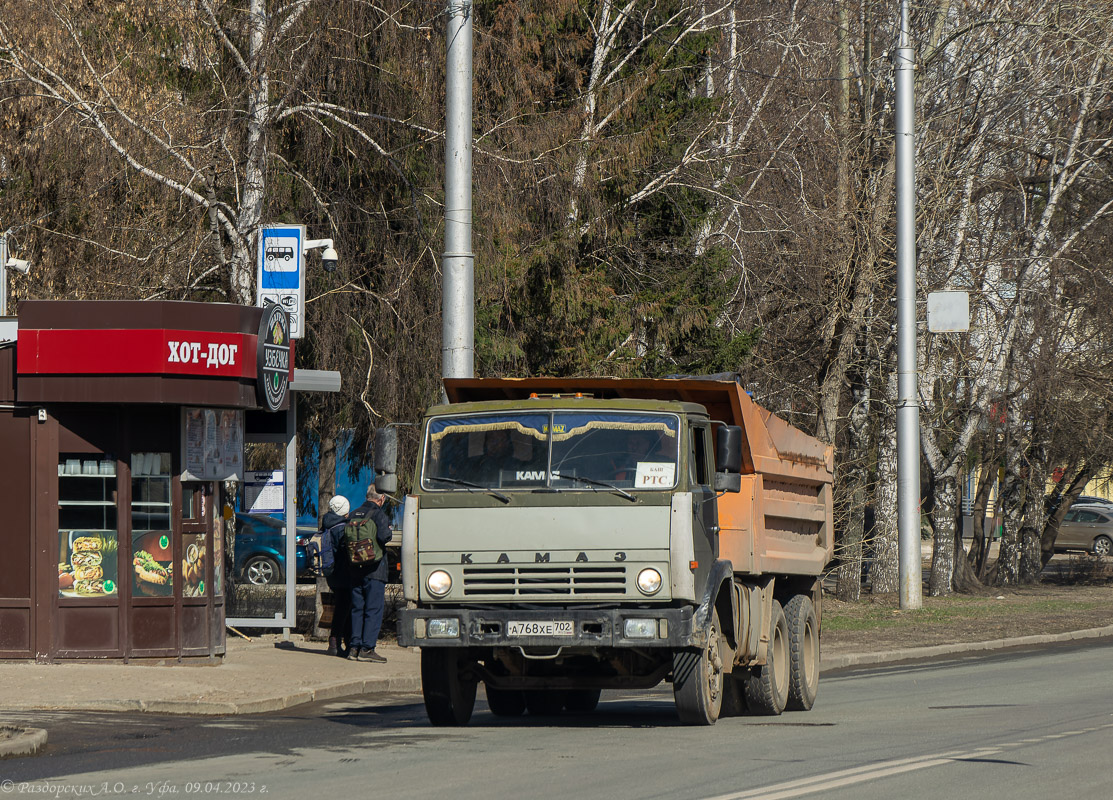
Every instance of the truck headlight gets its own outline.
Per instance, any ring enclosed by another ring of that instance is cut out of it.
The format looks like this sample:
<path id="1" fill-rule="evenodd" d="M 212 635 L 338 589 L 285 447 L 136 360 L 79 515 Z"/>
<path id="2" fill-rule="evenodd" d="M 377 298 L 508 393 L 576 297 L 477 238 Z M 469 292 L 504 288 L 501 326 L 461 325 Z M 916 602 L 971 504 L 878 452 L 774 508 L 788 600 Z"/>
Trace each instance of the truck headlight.
<path id="1" fill-rule="evenodd" d="M 443 570 L 434 570 L 427 578 L 426 585 L 429 592 L 436 597 L 442 597 L 448 594 L 452 585 L 452 579 L 450 575 Z"/>
<path id="2" fill-rule="evenodd" d="M 624 636 L 627 638 L 647 639 L 656 638 L 657 634 L 657 619 L 649 619 L 637 618 L 624 620 Z"/>
<path id="3" fill-rule="evenodd" d="M 427 620 L 427 636 L 430 638 L 458 638 L 460 633 L 460 628 L 459 619 L 455 618 L 435 618 Z"/>
<path id="4" fill-rule="evenodd" d="M 659 591 L 662 585 L 662 576 L 655 568 L 644 568 L 638 575 L 636 581 L 638 587 L 641 592 L 647 595 L 652 595 Z"/>

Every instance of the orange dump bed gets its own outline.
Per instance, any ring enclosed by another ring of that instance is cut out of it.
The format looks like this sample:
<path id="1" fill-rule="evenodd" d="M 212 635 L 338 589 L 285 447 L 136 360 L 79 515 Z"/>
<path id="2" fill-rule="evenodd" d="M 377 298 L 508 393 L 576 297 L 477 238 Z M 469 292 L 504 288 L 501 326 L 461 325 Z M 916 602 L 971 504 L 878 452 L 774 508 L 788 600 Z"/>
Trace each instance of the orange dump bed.
<path id="1" fill-rule="evenodd" d="M 637 399 L 688 402 L 705 406 L 710 418 L 743 428 L 741 493 L 727 493 L 719 497 L 720 557 L 731 560 L 737 573 L 818 575 L 833 556 L 832 501 L 833 448 L 808 435 L 753 402 L 737 380 L 701 377 L 666 379 L 565 378 L 445 379 L 446 394 L 451 402 L 466 402 L 526 399 L 531 394 L 569 394 L 580 391 L 601 399 Z"/>

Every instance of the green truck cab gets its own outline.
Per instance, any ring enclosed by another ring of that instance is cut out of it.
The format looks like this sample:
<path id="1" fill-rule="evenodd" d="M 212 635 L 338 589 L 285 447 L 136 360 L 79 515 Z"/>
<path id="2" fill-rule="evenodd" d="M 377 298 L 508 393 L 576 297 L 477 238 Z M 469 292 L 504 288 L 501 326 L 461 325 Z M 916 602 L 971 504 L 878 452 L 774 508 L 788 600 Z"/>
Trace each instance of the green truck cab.
<path id="1" fill-rule="evenodd" d="M 745 431 L 733 414 L 714 420 L 705 404 L 684 399 L 675 381 L 518 381 L 446 381 L 451 403 L 430 408 L 424 419 L 413 490 L 405 500 L 401 549 L 402 579 L 407 608 L 399 612 L 398 643 L 421 648 L 423 694 L 433 724 L 464 725 L 472 715 L 478 683 L 484 683 L 489 708 L 499 715 L 593 710 L 603 689 L 639 689 L 671 681 L 682 721 L 711 725 L 722 714 L 751 710 L 778 713 L 789 704 L 794 668 L 811 682 L 809 708 L 818 678 L 818 572 L 811 562 L 781 576 L 753 572 L 754 563 L 735 565 L 723 545 L 723 503 L 754 488 L 745 478 Z M 806 653 L 792 654 L 791 638 L 779 599 L 807 606 Z M 807 487 L 813 518 L 829 482 Z M 720 393 L 737 385 L 720 380 Z"/>

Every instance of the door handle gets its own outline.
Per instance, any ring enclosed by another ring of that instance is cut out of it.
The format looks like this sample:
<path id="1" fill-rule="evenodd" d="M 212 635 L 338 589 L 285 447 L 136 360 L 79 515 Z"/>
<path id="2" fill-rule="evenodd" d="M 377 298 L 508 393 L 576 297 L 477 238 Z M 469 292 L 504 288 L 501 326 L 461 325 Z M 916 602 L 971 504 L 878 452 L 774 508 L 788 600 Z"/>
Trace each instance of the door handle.
<path id="1" fill-rule="evenodd" d="M 718 535 L 721 529 L 719 525 L 712 525 L 709 529 L 710 534 L 714 536 L 714 535 Z"/>

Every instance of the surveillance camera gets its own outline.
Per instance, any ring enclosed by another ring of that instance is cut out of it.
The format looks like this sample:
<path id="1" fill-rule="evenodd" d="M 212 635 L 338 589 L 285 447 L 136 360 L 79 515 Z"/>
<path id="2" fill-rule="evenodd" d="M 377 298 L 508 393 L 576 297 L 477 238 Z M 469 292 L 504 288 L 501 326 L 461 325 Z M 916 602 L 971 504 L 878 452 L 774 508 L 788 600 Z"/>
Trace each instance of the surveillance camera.
<path id="1" fill-rule="evenodd" d="M 332 247 L 327 247 L 322 254 L 322 264 L 325 270 L 330 272 L 335 269 L 338 259 L 337 251 Z"/>
<path id="2" fill-rule="evenodd" d="M 13 269 L 22 274 L 28 274 L 31 265 L 29 261 L 15 258 L 9 258 L 6 267 Z"/>

